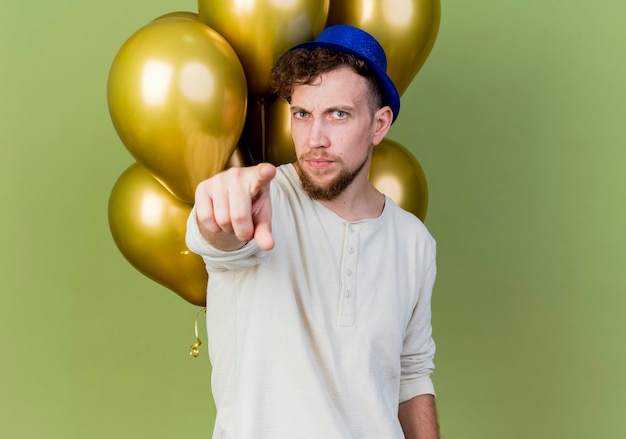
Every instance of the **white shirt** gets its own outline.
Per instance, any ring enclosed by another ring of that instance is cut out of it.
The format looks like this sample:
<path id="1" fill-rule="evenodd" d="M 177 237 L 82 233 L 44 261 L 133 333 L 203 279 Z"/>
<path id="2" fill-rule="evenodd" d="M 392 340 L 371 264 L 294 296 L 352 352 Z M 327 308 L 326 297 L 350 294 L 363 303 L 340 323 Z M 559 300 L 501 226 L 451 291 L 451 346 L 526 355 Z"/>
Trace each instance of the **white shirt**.
<path id="1" fill-rule="evenodd" d="M 290 164 L 279 167 L 271 185 L 274 249 L 264 252 L 253 242 L 234 252 L 223 252 L 209 246 L 200 235 L 193 210 L 188 221 L 187 244 L 191 250 L 203 256 L 209 275 L 207 298 L 207 324 L 210 357 L 213 368 L 212 387 L 217 411 L 213 438 L 262 439 L 404 438 L 397 416 L 398 404 L 420 394 L 435 394 L 430 376 L 434 368 L 435 345 L 431 336 L 431 294 L 436 275 L 435 242 L 425 227 L 416 217 L 401 209 L 388 197 L 381 217 L 353 222 L 346 221 L 303 193 L 294 167 Z"/>

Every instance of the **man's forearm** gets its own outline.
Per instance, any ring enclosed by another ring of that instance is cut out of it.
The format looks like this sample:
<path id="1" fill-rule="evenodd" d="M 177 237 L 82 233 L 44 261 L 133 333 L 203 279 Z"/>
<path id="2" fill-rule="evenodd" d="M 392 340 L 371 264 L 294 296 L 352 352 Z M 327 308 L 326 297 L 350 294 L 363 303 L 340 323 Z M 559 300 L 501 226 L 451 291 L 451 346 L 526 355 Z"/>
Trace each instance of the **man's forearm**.
<path id="1" fill-rule="evenodd" d="M 435 399 L 433 395 L 426 394 L 424 395 L 419 395 L 399 405 L 399 409 L 398 416 L 406 439 L 439 439 L 440 437 L 436 408 Z"/>

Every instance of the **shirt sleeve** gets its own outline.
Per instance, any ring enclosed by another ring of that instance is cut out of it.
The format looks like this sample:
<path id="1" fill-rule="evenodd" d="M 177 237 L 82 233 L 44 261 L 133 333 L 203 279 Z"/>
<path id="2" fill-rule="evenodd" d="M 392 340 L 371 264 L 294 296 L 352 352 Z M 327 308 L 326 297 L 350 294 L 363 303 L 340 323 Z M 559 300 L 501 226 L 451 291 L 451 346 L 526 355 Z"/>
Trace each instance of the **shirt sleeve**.
<path id="1" fill-rule="evenodd" d="M 401 364 L 400 403 L 407 401 L 418 395 L 425 394 L 435 395 L 434 388 L 430 375 L 434 370 L 435 343 L 432 337 L 431 314 L 431 297 L 436 275 L 436 265 L 434 258 L 429 268 L 426 272 L 420 289 L 418 302 L 409 323 L 403 344 Z"/>
<path id="2" fill-rule="evenodd" d="M 240 249 L 232 251 L 225 251 L 217 249 L 210 245 L 202 236 L 199 230 L 196 219 L 196 209 L 194 205 L 187 220 L 186 243 L 189 250 L 201 256 L 206 266 L 208 272 L 215 271 L 233 271 L 248 268 L 259 264 L 260 261 L 269 253 L 260 249 L 254 240 L 248 242 L 245 246 Z"/>

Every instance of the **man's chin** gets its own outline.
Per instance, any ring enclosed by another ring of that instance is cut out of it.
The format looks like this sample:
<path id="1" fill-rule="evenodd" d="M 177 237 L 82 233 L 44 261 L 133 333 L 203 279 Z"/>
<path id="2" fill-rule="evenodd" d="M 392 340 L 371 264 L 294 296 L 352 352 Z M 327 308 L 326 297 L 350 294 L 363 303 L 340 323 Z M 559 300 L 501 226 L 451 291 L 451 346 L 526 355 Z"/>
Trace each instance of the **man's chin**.
<path id="1" fill-rule="evenodd" d="M 299 175 L 302 188 L 310 198 L 319 201 L 331 201 L 335 199 L 348 187 L 352 180 L 349 175 L 342 174 L 337 177 L 330 179 L 328 177 L 321 179 L 314 176 L 307 172 L 300 172 Z"/>

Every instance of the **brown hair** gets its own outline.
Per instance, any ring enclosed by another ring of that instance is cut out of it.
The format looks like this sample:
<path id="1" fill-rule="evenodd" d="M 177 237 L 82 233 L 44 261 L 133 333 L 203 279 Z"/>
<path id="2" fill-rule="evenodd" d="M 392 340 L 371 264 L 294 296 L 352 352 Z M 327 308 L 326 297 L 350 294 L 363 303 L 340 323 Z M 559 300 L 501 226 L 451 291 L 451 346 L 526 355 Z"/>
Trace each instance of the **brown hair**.
<path id="1" fill-rule="evenodd" d="M 369 98 L 369 105 L 372 115 L 383 106 L 383 94 L 382 87 L 373 70 L 360 58 L 354 55 L 323 48 L 306 49 L 302 48 L 288 51 L 279 58 L 272 69 L 270 83 L 276 93 L 289 101 L 295 85 L 305 85 L 310 84 L 322 74 L 343 66 L 348 66 L 356 73 L 364 77 L 367 81 Z"/>

